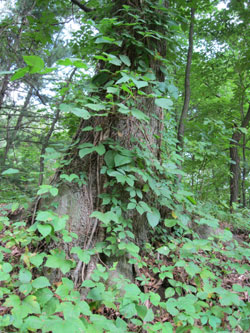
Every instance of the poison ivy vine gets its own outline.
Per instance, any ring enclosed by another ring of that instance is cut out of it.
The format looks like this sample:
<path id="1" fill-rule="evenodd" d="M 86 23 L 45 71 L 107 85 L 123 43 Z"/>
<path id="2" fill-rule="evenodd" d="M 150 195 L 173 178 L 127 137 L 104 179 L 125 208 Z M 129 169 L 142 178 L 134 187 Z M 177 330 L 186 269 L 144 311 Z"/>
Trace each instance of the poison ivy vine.
<path id="1" fill-rule="evenodd" d="M 89 184 L 94 160 L 93 210 L 89 218 L 93 225 L 82 245 L 71 246 L 74 240 L 78 241 L 81 236 L 71 231 L 68 225 L 71 216 L 57 214 L 52 204 L 47 210 L 42 205 L 35 212 L 34 224 L 29 225 L 22 221 L 11 223 L 7 216 L 0 216 L 2 239 L 0 262 L 1 296 L 4 300 L 0 325 L 3 329 L 21 332 L 139 332 L 224 332 L 237 329 L 248 330 L 250 325 L 249 316 L 250 312 L 249 301 L 245 295 L 250 291 L 238 277 L 237 283 L 225 282 L 224 275 L 229 274 L 237 277 L 249 271 L 250 248 L 246 242 L 238 243 L 229 230 L 218 230 L 219 221 L 212 212 L 202 208 L 191 193 L 175 181 L 178 174 L 186 175 L 178 167 L 181 157 L 175 152 L 176 142 L 176 126 L 173 106 L 177 95 L 171 74 L 172 64 L 167 61 L 159 48 L 159 44 L 174 48 L 173 33 L 179 29 L 171 20 L 172 11 L 159 3 L 145 1 L 143 7 L 124 5 L 116 12 L 113 18 L 104 18 L 95 26 L 98 30 L 92 41 L 99 48 L 96 56 L 98 72 L 84 81 L 87 87 L 83 94 L 80 89 L 83 85 L 83 81 L 75 81 L 70 96 L 62 102 L 59 109 L 68 116 L 74 130 L 80 119 L 80 125 L 71 145 L 62 159 L 54 181 L 49 184 L 40 186 L 37 194 L 47 203 L 60 196 L 61 185 L 84 187 Z M 37 56 L 26 56 L 27 67 L 16 72 L 13 79 L 18 79 L 27 73 L 46 72 L 43 61 Z M 80 70 L 89 68 L 87 63 L 78 59 L 63 59 L 57 65 L 77 68 L 80 76 L 87 77 Z M 134 276 L 133 280 L 113 274 L 124 257 Z M 204 239 L 198 236 L 204 228 L 210 228 L 210 238 Z M 62 242 L 69 245 L 67 250 L 53 246 Z M 88 276 L 86 267 L 94 262 L 94 267 Z M 163 30 L 170 30 L 168 35 L 163 34 Z"/>

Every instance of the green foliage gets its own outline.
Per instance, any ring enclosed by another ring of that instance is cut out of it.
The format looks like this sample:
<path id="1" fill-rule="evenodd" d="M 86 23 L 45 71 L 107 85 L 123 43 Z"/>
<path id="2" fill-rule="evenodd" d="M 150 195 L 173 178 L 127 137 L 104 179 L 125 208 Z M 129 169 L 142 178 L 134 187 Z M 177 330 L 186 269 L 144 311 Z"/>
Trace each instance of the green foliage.
<path id="1" fill-rule="evenodd" d="M 229 175 L 221 166 L 229 162 L 228 156 L 220 152 L 228 148 L 232 132 L 226 120 L 221 118 L 220 109 L 224 103 L 226 116 L 235 117 L 235 110 L 231 116 L 231 101 L 240 96 L 246 97 L 248 93 L 240 91 L 237 79 L 231 68 L 237 69 L 239 64 L 230 62 L 229 71 L 227 62 L 212 54 L 206 60 L 200 51 L 195 62 L 198 87 L 192 101 L 191 118 L 200 118 L 195 122 L 191 119 L 187 127 L 186 146 L 183 158 L 176 153 L 176 110 L 180 101 L 175 81 L 179 84 L 178 70 L 183 71 L 182 50 L 181 44 L 176 47 L 176 40 L 182 41 L 187 19 L 182 1 L 170 2 L 166 9 L 161 2 L 146 0 L 141 8 L 125 4 L 115 12 L 111 2 L 104 2 L 90 1 L 89 5 L 97 8 L 95 20 L 96 35 L 88 30 L 93 21 L 82 19 L 80 30 L 72 44 L 77 57 L 60 59 L 57 64 L 67 70 L 74 67 L 78 70 L 76 80 L 68 86 L 58 86 L 55 101 L 64 118 L 58 123 L 64 127 L 53 137 L 63 140 L 72 134 L 79 121 L 87 123 L 82 132 L 86 135 L 84 143 L 77 140 L 70 145 L 46 147 L 44 156 L 48 175 L 52 165 L 60 168 L 60 181 L 57 185 L 41 184 L 37 192 L 38 197 L 49 201 L 60 196 L 60 185 L 79 188 L 91 186 L 92 179 L 72 161 L 91 169 L 94 165 L 94 178 L 105 178 L 102 190 L 96 189 L 96 207 L 90 199 L 91 211 L 89 218 L 106 234 L 102 241 L 95 243 L 91 237 L 79 241 L 80 246 L 74 246 L 78 236 L 70 231 L 70 216 L 56 214 L 55 209 L 41 208 L 24 221 L 12 221 L 8 217 L 19 208 L 18 192 L 10 207 L 4 205 L 0 217 L 1 246 L 0 251 L 0 296 L 2 300 L 0 326 L 3 331 L 30 332 L 139 332 L 207 332 L 248 331 L 250 327 L 249 287 L 246 283 L 250 269 L 250 246 L 245 239 L 237 239 L 230 230 L 230 225 L 220 230 L 221 223 L 233 219 L 238 227 L 249 231 L 248 210 L 235 210 L 234 214 L 229 213 L 225 201 L 229 192 L 225 180 Z M 27 40 L 31 39 L 46 53 L 42 46 L 49 44 L 58 24 L 56 8 L 62 16 L 67 7 L 66 1 L 47 1 L 39 1 L 35 12 L 26 19 L 33 30 L 24 30 Z M 35 54 L 22 56 L 27 67 L 18 68 L 11 79 L 17 82 L 31 75 L 48 73 L 43 58 Z M 13 169 L 9 163 L 1 174 L 6 183 L 23 173 L 26 177 L 24 162 L 16 163 Z M 135 274 L 134 282 L 114 274 L 121 258 L 125 258 Z M 222 75 L 216 88 L 213 70 L 207 70 L 206 82 L 201 85 L 201 71 L 209 65 L 216 65 Z M 125 125 L 132 123 L 136 130 L 125 139 L 114 121 L 121 118 Z M 137 220 L 142 221 L 142 233 L 146 228 L 151 238 L 140 244 L 135 229 Z M 99 71 L 91 78 L 83 72 L 98 60 Z M 200 14 L 200 22 L 204 23 L 211 8 L 198 0 L 198 10 L 206 9 L 205 18 Z M 213 96 L 215 88 L 222 92 L 229 89 L 222 104 Z M 232 14 L 236 12 L 244 20 L 244 10 L 231 0 Z M 84 276 L 86 266 L 91 267 L 93 257 L 98 260 L 91 274 Z M 213 177 L 221 182 L 221 189 L 210 183 Z M 113 136 L 106 135 L 103 124 L 113 131 Z M 233 37 L 229 31 L 228 45 L 233 44 Z M 152 131 L 153 123 L 157 122 L 158 131 Z M 25 1 L 18 1 L 19 6 L 25 6 Z M 41 129 L 50 132 L 44 123 Z M 240 129 L 247 136 L 247 128 Z M 33 152 L 33 160 L 40 154 Z M 202 240 L 204 230 L 209 232 Z M 77 283 L 80 274 L 83 282 Z M 90 54 L 93 48 L 96 54 Z"/>

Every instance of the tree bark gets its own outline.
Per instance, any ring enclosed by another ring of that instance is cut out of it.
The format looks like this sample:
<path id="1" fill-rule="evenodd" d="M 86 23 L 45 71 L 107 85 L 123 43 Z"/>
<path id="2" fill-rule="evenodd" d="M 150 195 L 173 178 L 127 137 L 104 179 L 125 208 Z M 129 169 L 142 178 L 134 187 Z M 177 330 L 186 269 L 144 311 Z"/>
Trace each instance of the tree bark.
<path id="1" fill-rule="evenodd" d="M 185 128 L 184 126 L 184 122 L 187 116 L 190 100 L 191 93 L 190 82 L 190 77 L 192 60 L 193 48 L 193 41 L 194 27 L 195 13 L 195 9 L 191 7 L 191 18 L 189 32 L 189 44 L 187 58 L 185 73 L 185 82 L 184 97 L 184 101 L 182 110 L 181 115 L 179 121 L 177 136 L 178 141 L 177 146 L 177 150 L 181 152 L 182 152 L 184 143 L 184 132 Z"/>
<path id="2" fill-rule="evenodd" d="M 102 206 L 101 196 L 110 194 L 113 200 L 118 200 L 121 205 L 127 206 L 129 198 L 126 184 L 108 185 L 113 179 L 111 174 L 115 169 L 103 174 L 106 162 L 104 158 L 94 152 L 79 159 L 79 148 L 73 148 L 67 154 L 65 166 L 56 173 L 53 184 L 60 184 L 60 174 L 75 173 L 82 176 L 85 181 L 81 184 L 66 184 L 59 186 L 59 195 L 57 199 L 57 212 L 61 215 L 66 214 L 70 217 L 68 223 L 68 229 L 78 235 L 78 239 L 72 242 L 70 246 L 79 246 L 85 249 L 92 248 L 97 241 L 103 241 L 113 230 L 108 231 L 102 228 L 98 219 L 90 216 L 93 211 L 105 212 L 111 205 Z M 123 115 L 115 109 L 109 111 L 107 115 L 92 117 L 88 120 L 81 121 L 77 132 L 73 138 L 73 144 L 81 145 L 87 143 L 96 147 L 101 144 L 105 146 L 107 153 L 118 153 L 120 148 L 132 153 L 138 148 L 145 147 L 151 152 L 152 156 L 157 159 L 160 149 L 159 132 L 162 128 L 163 111 L 161 107 L 156 106 L 154 99 L 147 96 L 152 92 L 153 86 L 144 87 L 145 96 L 138 94 L 133 99 L 134 107 L 150 119 L 148 124 L 140 122 L 134 115 Z M 132 225 L 136 243 L 140 245 L 147 241 L 149 227 L 145 215 L 141 215 L 135 210 L 123 209 L 121 219 L 129 220 Z M 121 48 L 115 45 L 104 45 L 104 52 L 111 54 L 123 54 L 131 60 L 131 73 L 136 67 L 137 56 L 135 46 L 126 40 L 124 40 Z M 133 272 L 132 265 L 128 264 L 129 257 L 120 258 L 118 252 L 108 258 L 102 258 L 106 265 L 112 265 L 113 262 L 118 261 L 116 271 L 133 280 Z M 165 40 L 156 42 L 152 39 L 141 37 L 132 27 L 130 31 L 134 38 L 146 47 L 158 52 L 164 57 L 166 50 Z M 89 277 L 99 256 L 96 256 L 86 267 L 80 260 L 72 276 L 77 284 L 81 279 Z M 141 9 L 141 1 L 126 1 L 122 2 L 116 1 L 113 5 L 112 13 L 116 13 L 119 19 L 123 20 L 123 8 L 127 3 L 133 10 Z M 158 81 L 164 81 L 164 75 L 161 69 L 162 63 L 155 60 L 153 55 L 148 56 L 149 62 L 148 66 L 155 74 Z M 104 70 L 111 73 L 110 77 L 119 79 L 121 68 L 101 62 L 97 66 L 102 74 Z M 143 181 L 138 174 L 133 173 L 135 187 L 141 188 Z M 101 101 L 106 99 L 106 90 L 100 85 L 97 95 Z M 125 105 L 129 98 L 121 89 L 120 101 Z M 102 129 L 99 131 L 82 131 L 89 126 Z M 145 192 L 142 201 L 149 202 L 150 196 Z M 69 257 L 73 257 L 62 242 L 59 246 L 66 250 Z M 124 27 L 117 27 L 117 33 L 122 35 Z M 139 57 L 142 54 L 138 51 Z"/>

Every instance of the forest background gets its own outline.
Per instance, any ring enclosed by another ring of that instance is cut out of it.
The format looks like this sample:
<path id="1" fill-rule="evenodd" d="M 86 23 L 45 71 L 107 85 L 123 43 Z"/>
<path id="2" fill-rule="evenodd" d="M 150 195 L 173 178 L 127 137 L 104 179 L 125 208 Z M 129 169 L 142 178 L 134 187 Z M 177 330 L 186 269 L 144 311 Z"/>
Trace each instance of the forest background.
<path id="1" fill-rule="evenodd" d="M 4 300 L 0 308 L 0 325 L 4 332 L 167 332 L 244 332 L 250 329 L 249 276 L 249 213 L 250 199 L 249 128 L 250 116 L 249 1 L 183 1 L 130 0 L 126 1 L 91 0 L 87 3 L 76 0 L 1 1 L 0 46 L 0 170 L 1 212 L 0 296 Z"/>

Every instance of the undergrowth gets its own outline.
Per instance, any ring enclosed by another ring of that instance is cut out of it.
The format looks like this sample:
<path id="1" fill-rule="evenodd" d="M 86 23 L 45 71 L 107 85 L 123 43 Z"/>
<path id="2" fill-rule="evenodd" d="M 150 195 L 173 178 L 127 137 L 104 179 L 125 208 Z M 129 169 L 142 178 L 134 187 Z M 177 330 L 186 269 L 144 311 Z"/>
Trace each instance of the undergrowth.
<path id="1" fill-rule="evenodd" d="M 68 259 L 62 250 L 56 249 L 47 252 L 39 249 L 39 244 L 45 235 L 45 229 L 40 228 L 40 233 L 36 233 L 24 221 L 12 222 L 2 211 L 1 222 L 1 258 L 0 272 L 2 304 L 0 308 L 1 314 L 0 326 L 3 332 L 155 332 L 247 332 L 250 328 L 250 305 L 249 301 L 250 281 L 250 248 L 243 236 L 236 239 L 229 229 L 209 239 L 201 239 L 189 228 L 179 227 L 177 217 L 165 220 L 166 231 L 164 237 L 157 237 L 157 233 L 163 235 L 162 230 L 156 230 L 152 235 L 152 243 L 146 243 L 143 249 L 130 245 L 127 250 L 130 256 L 130 264 L 134 266 L 136 277 L 134 283 L 120 276 L 116 278 L 113 284 L 106 284 L 111 272 L 116 269 L 116 263 L 110 269 L 100 260 L 90 279 L 84 281 L 79 288 L 75 288 L 73 281 L 67 275 L 76 265 L 76 261 Z M 81 260 L 87 263 L 90 257 L 108 244 L 96 244 L 96 249 L 85 251 L 75 250 Z M 49 279 L 51 273 L 43 275 L 44 267 L 57 273 L 57 279 L 51 283 Z M 206 214 L 212 223 L 217 220 Z M 65 237 L 65 229 L 58 231 Z M 70 244 L 70 234 L 67 233 L 67 240 Z"/>

